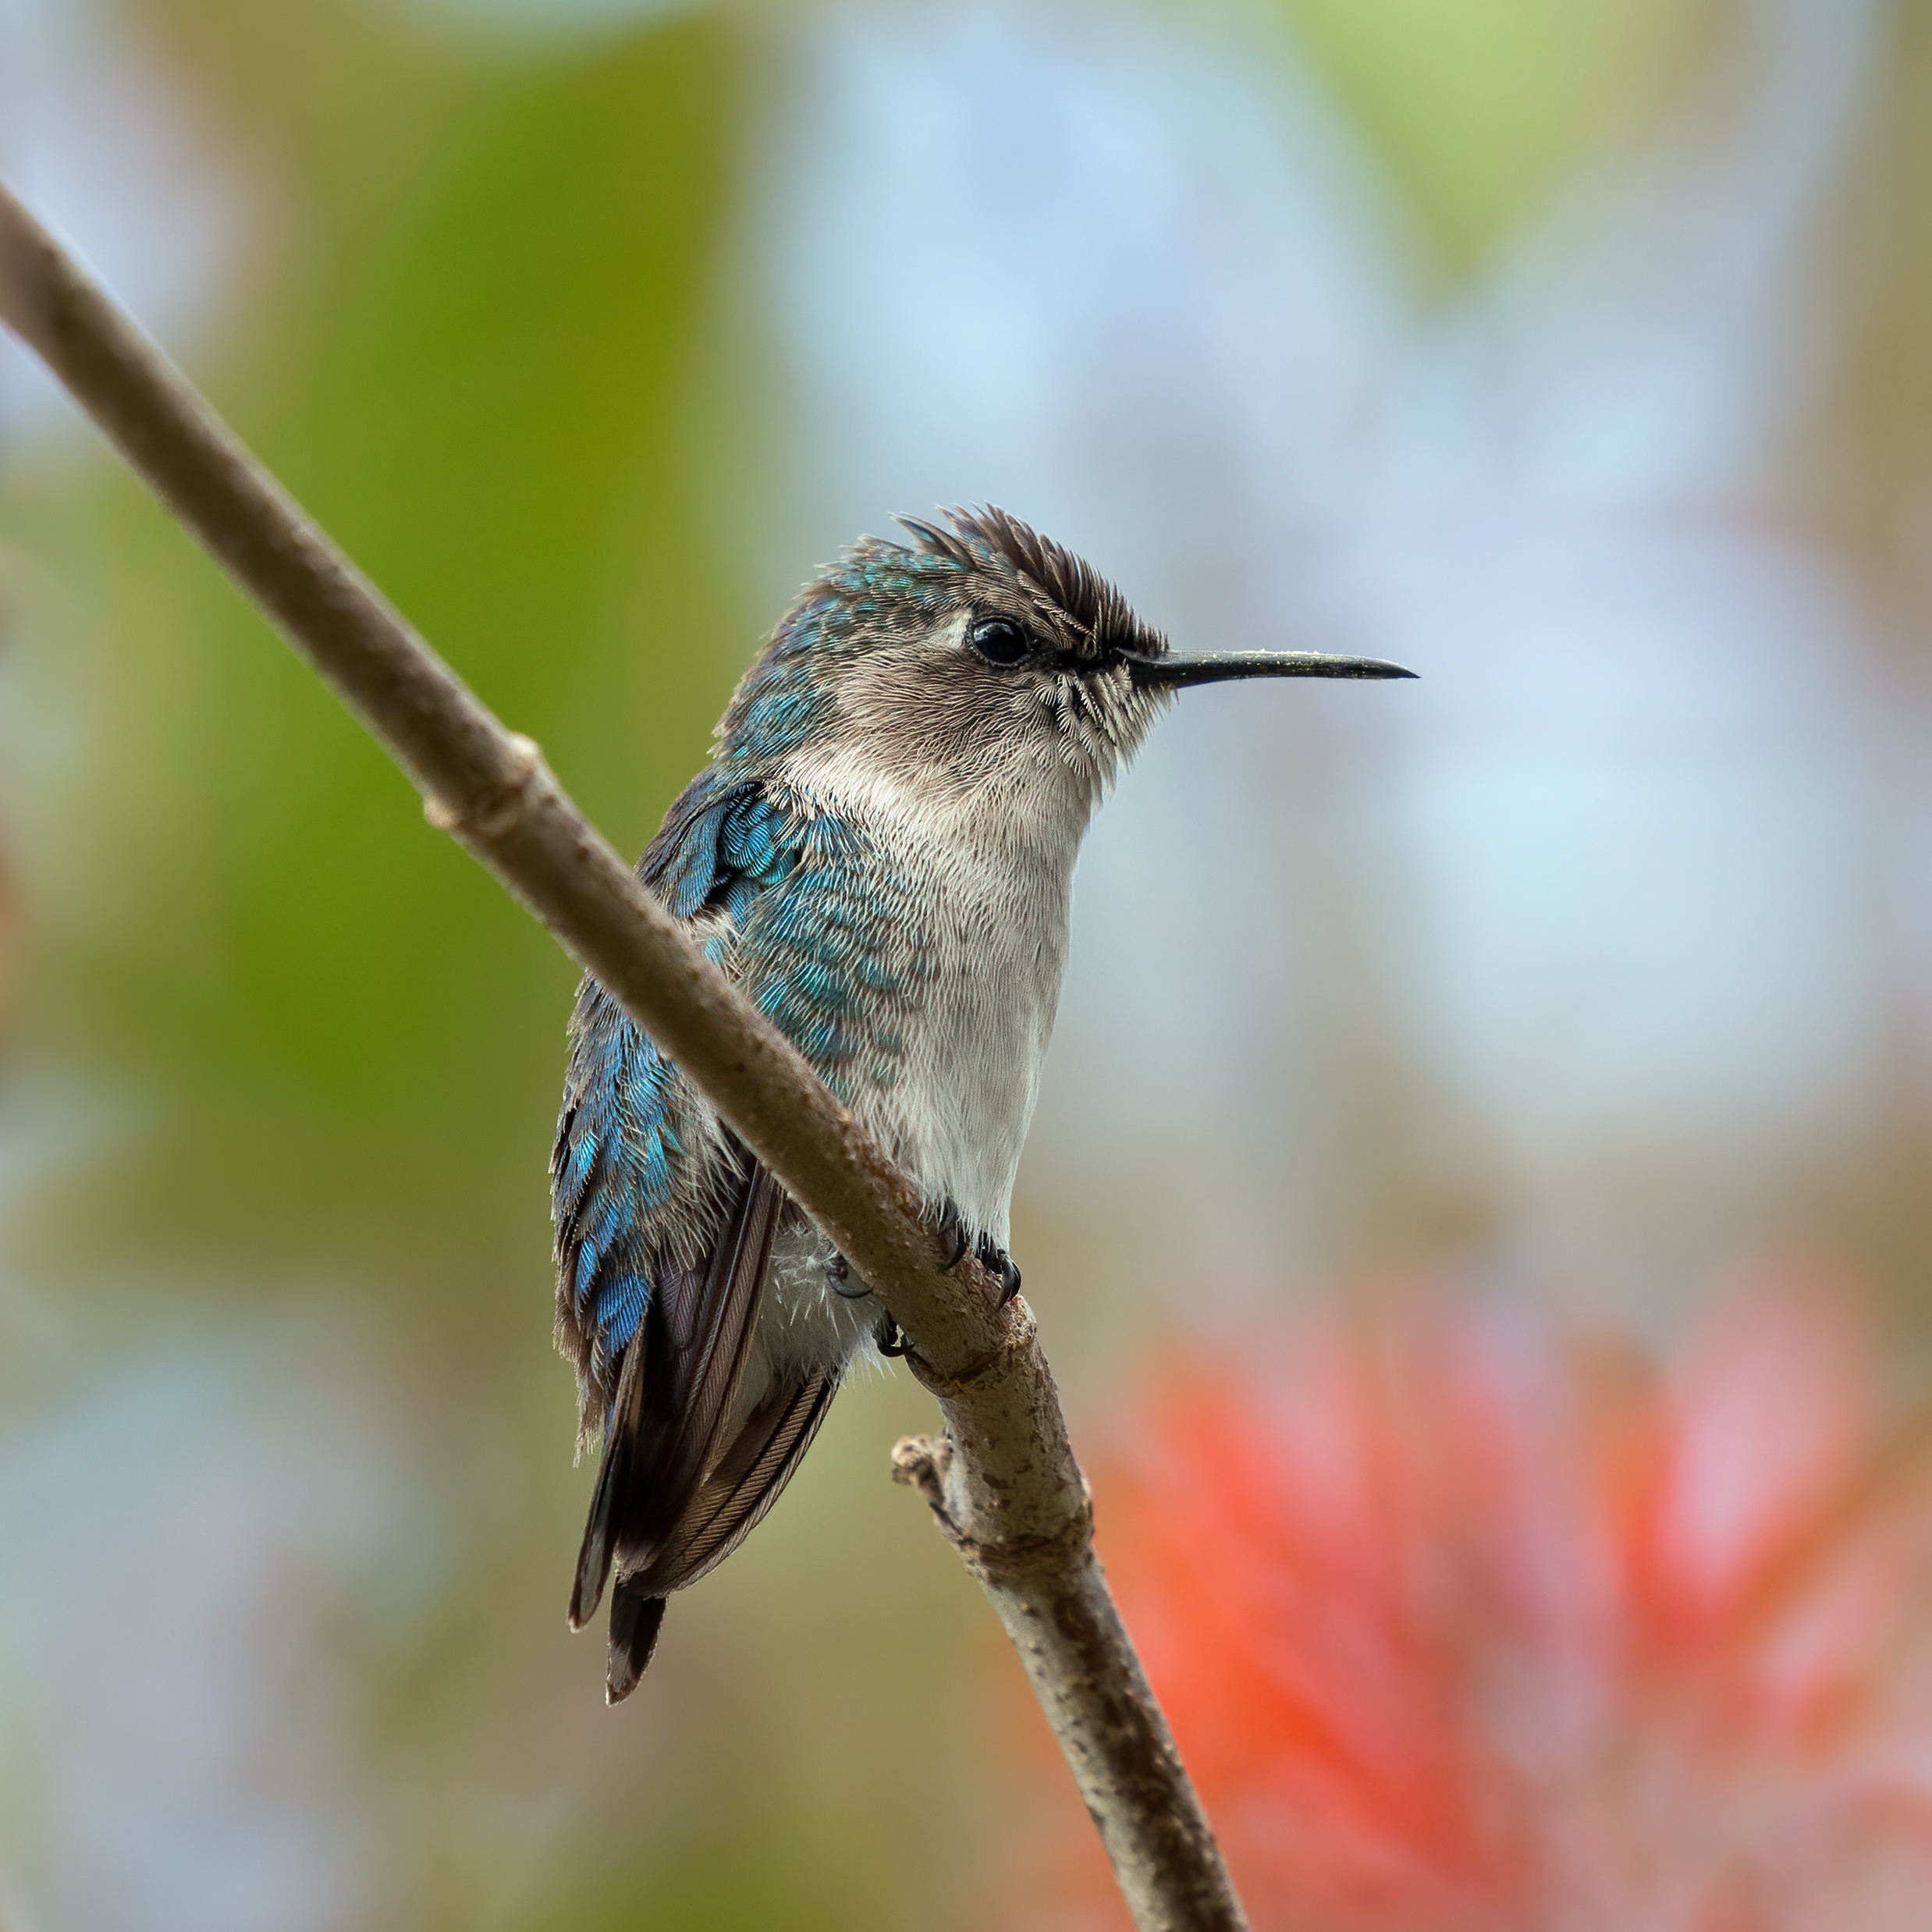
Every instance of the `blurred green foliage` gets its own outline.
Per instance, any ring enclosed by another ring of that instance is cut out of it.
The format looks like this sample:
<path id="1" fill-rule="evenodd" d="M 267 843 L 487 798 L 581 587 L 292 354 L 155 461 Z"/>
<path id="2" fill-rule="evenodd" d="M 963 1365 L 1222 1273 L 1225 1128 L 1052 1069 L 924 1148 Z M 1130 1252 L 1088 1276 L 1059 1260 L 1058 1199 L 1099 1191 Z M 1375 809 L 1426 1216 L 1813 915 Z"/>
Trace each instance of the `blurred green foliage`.
<path id="1" fill-rule="evenodd" d="M 304 110 L 314 35 L 251 33 L 232 9 L 154 8 L 154 30 L 201 30 L 195 72 L 272 127 L 263 171 L 281 244 L 268 253 L 243 376 L 218 353 L 198 371 L 219 405 L 321 522 L 508 721 L 536 736 L 598 821 L 634 850 L 693 767 L 756 627 L 700 503 L 715 479 L 706 419 L 734 374 L 714 343 L 716 270 L 733 201 L 744 62 L 728 27 L 700 15 L 564 57 L 442 62 L 434 86 L 398 98 L 416 51 L 399 30 L 352 10 L 333 15 L 333 71 L 345 80 L 344 43 L 360 51 L 336 114 Z M 497 1289 L 525 1312 L 542 1303 L 542 1173 L 572 974 L 549 940 L 417 814 L 407 787 L 329 695 L 125 480 L 91 472 L 84 488 L 108 499 L 90 525 L 98 711 L 73 840 L 95 895 L 42 976 L 66 1047 L 166 1099 L 147 1170 L 91 1209 L 149 1248 L 170 1228 L 193 1252 L 385 1254 L 423 1291 L 459 1294 L 473 1319 Z"/>

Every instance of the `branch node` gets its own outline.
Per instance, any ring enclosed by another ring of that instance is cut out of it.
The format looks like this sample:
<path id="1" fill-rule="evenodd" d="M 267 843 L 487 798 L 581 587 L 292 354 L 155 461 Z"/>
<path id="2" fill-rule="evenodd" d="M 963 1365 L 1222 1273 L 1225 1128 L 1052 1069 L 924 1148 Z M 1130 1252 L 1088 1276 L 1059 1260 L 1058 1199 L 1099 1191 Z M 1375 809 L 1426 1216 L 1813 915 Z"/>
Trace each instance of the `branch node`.
<path id="1" fill-rule="evenodd" d="M 954 1456 L 954 1444 L 949 1433 L 937 1437 L 903 1437 L 892 1449 L 892 1479 L 897 1483 L 914 1489 L 931 1508 L 946 1539 L 982 1584 L 1010 1588 L 1022 1586 L 1042 1569 L 1064 1568 L 1083 1561 L 1094 1529 L 1091 1487 L 1082 1474 L 1081 1503 L 1059 1528 L 1043 1533 L 981 1540 L 965 1534 L 946 1506 L 946 1482 Z"/>
<path id="2" fill-rule="evenodd" d="M 936 1437 L 907 1437 L 900 1438 L 891 1451 L 892 1479 L 895 1483 L 913 1488 L 943 1520 L 946 1520 L 944 1504 L 945 1478 L 951 1462 L 954 1445 L 947 1435 Z"/>
<path id="3" fill-rule="evenodd" d="M 433 796 L 424 800 L 424 816 L 432 828 L 462 840 L 490 843 L 499 840 L 518 827 L 526 817 L 538 776 L 544 769 L 541 749 L 534 740 L 521 734 L 510 733 L 509 775 L 499 784 L 461 804 Z"/>

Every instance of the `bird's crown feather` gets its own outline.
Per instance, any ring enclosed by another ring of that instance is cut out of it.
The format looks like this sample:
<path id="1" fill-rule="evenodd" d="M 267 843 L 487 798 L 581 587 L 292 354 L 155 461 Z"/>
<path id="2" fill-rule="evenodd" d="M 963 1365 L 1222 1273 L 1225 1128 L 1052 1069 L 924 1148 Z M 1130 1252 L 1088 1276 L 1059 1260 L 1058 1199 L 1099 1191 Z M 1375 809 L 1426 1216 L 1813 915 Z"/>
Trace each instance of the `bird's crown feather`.
<path id="1" fill-rule="evenodd" d="M 754 769 L 811 741 L 829 720 L 841 669 L 875 648 L 923 634 L 961 611 L 998 613 L 1019 619 L 1043 639 L 1067 670 L 1097 669 L 1124 653 L 1155 658 L 1167 652 L 1167 639 L 1139 620 L 1118 589 L 1079 556 L 1001 509 L 988 506 L 939 512 L 940 521 L 899 518 L 911 542 L 864 537 L 804 585 L 741 683 L 716 731 L 720 757 L 726 765 Z"/>

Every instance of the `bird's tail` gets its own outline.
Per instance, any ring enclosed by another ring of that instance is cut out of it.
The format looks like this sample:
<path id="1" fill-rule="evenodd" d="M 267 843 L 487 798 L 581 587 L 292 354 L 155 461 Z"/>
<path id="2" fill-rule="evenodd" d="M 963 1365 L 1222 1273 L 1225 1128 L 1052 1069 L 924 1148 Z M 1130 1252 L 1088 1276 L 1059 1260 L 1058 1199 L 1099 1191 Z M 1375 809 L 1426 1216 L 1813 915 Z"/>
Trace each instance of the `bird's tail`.
<path id="1" fill-rule="evenodd" d="M 664 1597 L 644 1596 L 620 1580 L 613 1592 L 610 1611 L 606 1692 L 606 1704 L 613 1706 L 624 1699 L 635 1687 L 652 1659 L 662 1624 L 666 1606 Z"/>
<path id="2" fill-rule="evenodd" d="M 595 1612 L 614 1568 L 606 1697 L 614 1705 L 630 1692 L 651 1658 L 669 1591 L 692 1582 L 731 1547 L 730 1523 L 698 1552 L 687 1550 L 694 1505 L 705 1529 L 720 1510 L 707 1482 L 729 1454 L 734 1406 L 755 1331 L 760 1291 L 786 1196 L 767 1170 L 750 1158 L 735 1208 L 702 1268 L 662 1267 L 637 1330 L 627 1347 L 606 1423 L 603 1453 L 573 1582 L 569 1621 L 581 1629 Z"/>

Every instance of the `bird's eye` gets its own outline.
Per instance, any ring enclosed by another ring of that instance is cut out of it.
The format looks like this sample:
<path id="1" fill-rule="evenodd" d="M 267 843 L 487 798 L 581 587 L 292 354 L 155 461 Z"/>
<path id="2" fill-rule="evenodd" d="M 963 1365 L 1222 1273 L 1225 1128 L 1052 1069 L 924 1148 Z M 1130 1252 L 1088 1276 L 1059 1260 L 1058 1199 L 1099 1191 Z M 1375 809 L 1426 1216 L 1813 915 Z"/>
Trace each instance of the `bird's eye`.
<path id="1" fill-rule="evenodd" d="M 1031 653 L 1031 642 L 1025 630 L 1015 621 L 1007 617 L 991 617 L 976 621 L 968 628 L 968 641 L 971 649 L 985 662 L 999 666 L 1011 666 L 1020 662 Z"/>

